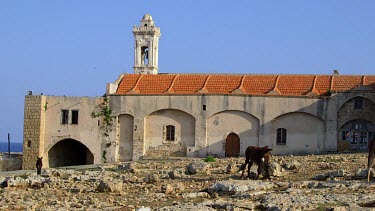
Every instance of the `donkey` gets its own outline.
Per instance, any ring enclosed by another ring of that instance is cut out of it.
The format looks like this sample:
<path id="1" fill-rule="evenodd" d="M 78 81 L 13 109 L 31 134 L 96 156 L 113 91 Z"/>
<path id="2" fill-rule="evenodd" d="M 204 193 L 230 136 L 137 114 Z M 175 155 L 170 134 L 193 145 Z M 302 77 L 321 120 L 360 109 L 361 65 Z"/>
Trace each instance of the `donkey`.
<path id="1" fill-rule="evenodd" d="M 42 164 L 42 158 L 44 157 L 37 157 L 36 165 L 37 171 L 37 175 L 40 175 L 41 174 Z"/>
<path id="2" fill-rule="evenodd" d="M 258 167 L 258 173 L 256 177 L 256 179 L 258 179 L 260 174 L 261 174 L 261 164 L 263 163 L 265 164 L 266 178 L 270 180 L 271 180 L 269 174 L 268 170 L 270 161 L 272 156 L 270 152 L 273 149 L 268 148 L 268 146 L 262 147 L 250 146 L 246 149 L 245 153 L 246 157 L 245 163 L 243 166 L 241 178 L 243 178 L 244 172 L 246 168 L 246 165 L 249 164 L 248 167 L 247 174 L 248 172 L 248 178 L 250 178 L 250 170 L 253 163 L 255 163 Z"/>
<path id="3" fill-rule="evenodd" d="M 375 138 L 373 138 L 373 139 L 369 141 L 368 146 L 368 158 L 367 175 L 367 179 L 369 183 L 370 181 L 370 169 L 372 166 L 374 158 L 375 150 Z"/>

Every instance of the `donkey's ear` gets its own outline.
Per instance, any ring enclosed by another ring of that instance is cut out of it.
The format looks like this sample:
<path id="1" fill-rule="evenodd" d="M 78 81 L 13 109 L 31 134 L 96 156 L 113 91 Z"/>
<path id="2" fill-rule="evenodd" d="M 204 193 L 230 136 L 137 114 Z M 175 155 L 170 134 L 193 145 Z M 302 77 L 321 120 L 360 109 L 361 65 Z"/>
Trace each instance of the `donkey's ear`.
<path id="1" fill-rule="evenodd" d="M 39 159 L 43 159 L 43 155 L 42 157 Z"/>
<path id="2" fill-rule="evenodd" d="M 263 147 L 262 151 L 265 153 L 266 153 L 272 150 L 273 149 L 268 148 L 268 145 L 266 149 L 266 147 Z"/>

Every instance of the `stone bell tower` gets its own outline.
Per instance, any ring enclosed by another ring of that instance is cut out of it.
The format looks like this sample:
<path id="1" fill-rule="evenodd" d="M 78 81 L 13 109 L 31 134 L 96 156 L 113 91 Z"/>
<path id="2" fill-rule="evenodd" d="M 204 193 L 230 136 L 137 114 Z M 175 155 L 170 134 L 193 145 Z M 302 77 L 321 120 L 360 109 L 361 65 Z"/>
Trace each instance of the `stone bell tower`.
<path id="1" fill-rule="evenodd" d="M 161 34 L 160 32 L 160 28 L 156 27 L 152 18 L 150 14 L 145 14 L 140 22 L 140 26 L 133 26 L 133 32 L 135 40 L 134 53 L 135 51 L 134 60 L 134 74 L 158 74 L 158 46 L 159 38 Z"/>

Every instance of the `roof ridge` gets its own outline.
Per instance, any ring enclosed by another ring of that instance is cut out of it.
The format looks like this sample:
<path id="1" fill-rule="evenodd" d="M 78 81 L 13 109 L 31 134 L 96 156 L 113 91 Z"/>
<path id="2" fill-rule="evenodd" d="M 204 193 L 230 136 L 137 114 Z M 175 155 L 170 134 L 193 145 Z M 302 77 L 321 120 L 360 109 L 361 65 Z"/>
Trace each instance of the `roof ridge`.
<path id="1" fill-rule="evenodd" d="M 195 93 L 208 93 L 208 91 L 206 87 L 207 84 L 209 79 L 210 79 L 211 75 L 209 75 L 206 79 L 202 88 Z"/>
<path id="2" fill-rule="evenodd" d="M 145 74 L 140 74 L 140 75 L 137 80 L 135 84 L 132 89 L 127 92 L 127 93 L 132 94 L 138 94 L 139 92 L 138 85 L 141 79 L 144 75 Z"/>
<path id="3" fill-rule="evenodd" d="M 174 91 L 173 87 L 175 83 L 176 79 L 180 76 L 179 74 L 175 76 L 172 81 L 170 85 L 170 86 L 167 91 L 164 92 L 168 93 L 174 93 Z"/>
<path id="4" fill-rule="evenodd" d="M 278 75 L 275 80 L 275 82 L 272 90 L 269 91 L 265 94 L 276 95 L 282 95 L 282 94 L 278 87 L 277 88 L 280 77 L 280 75 Z"/>

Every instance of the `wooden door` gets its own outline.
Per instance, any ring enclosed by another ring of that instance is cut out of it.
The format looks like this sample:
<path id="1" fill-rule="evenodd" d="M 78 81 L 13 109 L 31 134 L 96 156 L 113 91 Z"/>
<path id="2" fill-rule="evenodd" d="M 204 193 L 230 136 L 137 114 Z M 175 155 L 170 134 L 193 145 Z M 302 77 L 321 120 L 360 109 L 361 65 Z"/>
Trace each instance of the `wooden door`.
<path id="1" fill-rule="evenodd" d="M 238 157 L 240 152 L 240 140 L 238 135 L 234 133 L 230 133 L 227 137 L 226 139 L 225 148 L 225 156 L 228 157 Z"/>

